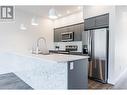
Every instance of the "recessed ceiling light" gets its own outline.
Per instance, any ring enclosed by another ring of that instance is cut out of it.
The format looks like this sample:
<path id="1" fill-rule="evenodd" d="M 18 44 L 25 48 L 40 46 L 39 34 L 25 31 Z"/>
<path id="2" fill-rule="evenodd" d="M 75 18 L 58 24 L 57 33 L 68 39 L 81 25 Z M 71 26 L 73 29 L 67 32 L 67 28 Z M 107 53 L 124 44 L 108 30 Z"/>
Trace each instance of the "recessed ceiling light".
<path id="1" fill-rule="evenodd" d="M 67 13 L 68 14 L 71 12 L 68 10 Z"/>

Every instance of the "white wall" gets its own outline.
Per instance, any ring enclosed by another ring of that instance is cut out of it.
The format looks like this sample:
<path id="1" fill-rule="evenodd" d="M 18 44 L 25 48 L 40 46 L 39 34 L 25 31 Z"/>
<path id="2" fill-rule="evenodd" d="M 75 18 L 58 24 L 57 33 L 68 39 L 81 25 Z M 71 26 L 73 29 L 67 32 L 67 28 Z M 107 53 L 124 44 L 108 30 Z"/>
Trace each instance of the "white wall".
<path id="1" fill-rule="evenodd" d="M 31 49 L 33 44 L 37 39 L 38 37 L 43 36 L 48 35 L 49 36 L 45 37 L 49 40 L 47 41 L 52 41 L 52 35 L 49 35 L 48 34 L 50 34 L 49 32 L 53 33 L 52 32 L 52 28 L 51 25 L 53 25 L 52 21 L 50 21 L 46 19 L 38 18 L 40 22 L 38 26 L 32 26 L 31 24 L 31 20 L 33 16 L 34 16 L 36 15 L 29 14 L 15 8 L 15 20 L 11 22 L 8 23 L 6 20 L 6 22 L 0 21 L 0 50 L 13 51 L 27 51 Z M 20 24 L 24 24 L 26 26 L 27 30 L 24 31 L 20 30 Z M 46 34 L 44 33 L 48 33 Z M 52 44 L 48 44 L 50 45 Z M 48 46 L 50 47 L 52 46 Z"/>
<path id="2" fill-rule="evenodd" d="M 109 79 L 108 82 L 111 83 L 115 84 L 114 83 L 114 77 L 115 79 L 114 73 L 115 73 L 114 69 L 115 65 L 114 62 L 115 48 L 114 50 L 115 46 L 114 48 L 115 44 L 115 35 L 114 37 L 115 33 L 115 6 L 84 6 L 84 11 L 83 16 L 84 14 L 84 19 L 87 18 L 103 14 L 107 13 L 111 13 L 109 15 L 109 73 L 108 71 L 109 75 Z"/>
<path id="3" fill-rule="evenodd" d="M 84 21 L 83 18 L 83 12 L 82 11 L 80 12 L 75 13 L 71 15 L 69 15 L 67 16 L 54 21 L 54 26 L 55 28 L 65 26 L 74 24 L 79 23 Z"/>
<path id="4" fill-rule="evenodd" d="M 46 42 L 49 50 L 50 48 L 50 50 L 54 49 L 54 22 L 52 20 L 48 19 L 41 18 L 40 21 L 40 28 L 42 35 L 42 36 L 46 38 Z"/>
<path id="5" fill-rule="evenodd" d="M 120 73 L 123 72 L 127 70 L 127 54 L 126 56 L 127 52 L 127 6 L 116 6 L 116 24 L 115 39 L 115 74 L 114 72 L 115 77 L 119 77 L 117 76 L 122 74 Z M 126 77 L 126 75 L 122 75 L 124 76 L 120 76 L 122 77 Z"/>
<path id="6" fill-rule="evenodd" d="M 56 28 L 65 26 L 79 23 L 84 22 L 83 15 L 83 11 L 82 11 L 75 13 L 71 15 L 69 15 L 65 17 L 58 19 L 54 21 L 54 27 Z M 60 47 L 60 50 L 65 50 L 65 46 L 68 45 L 78 45 L 78 50 L 76 51 L 81 52 L 82 50 L 82 41 L 76 41 L 72 42 L 67 42 L 69 43 L 65 42 L 55 42 L 54 44 L 54 48 L 56 45 Z"/>
<path id="7" fill-rule="evenodd" d="M 84 8 L 84 14 L 83 12 L 84 18 L 87 18 L 99 15 L 104 14 L 111 12 L 114 6 L 95 6 L 85 5 Z"/>

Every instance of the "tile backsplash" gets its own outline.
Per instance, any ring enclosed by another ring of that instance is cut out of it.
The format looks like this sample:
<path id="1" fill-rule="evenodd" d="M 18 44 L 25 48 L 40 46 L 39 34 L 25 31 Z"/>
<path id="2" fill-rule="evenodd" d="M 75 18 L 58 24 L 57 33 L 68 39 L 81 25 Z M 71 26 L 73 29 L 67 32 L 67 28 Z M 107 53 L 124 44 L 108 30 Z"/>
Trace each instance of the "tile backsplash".
<path id="1" fill-rule="evenodd" d="M 78 46 L 78 50 L 76 51 L 81 52 L 82 52 L 82 41 L 75 41 L 73 42 L 54 42 L 54 48 L 55 50 L 55 46 L 59 46 L 59 50 L 65 50 L 65 46 L 68 45 L 77 45 Z"/>

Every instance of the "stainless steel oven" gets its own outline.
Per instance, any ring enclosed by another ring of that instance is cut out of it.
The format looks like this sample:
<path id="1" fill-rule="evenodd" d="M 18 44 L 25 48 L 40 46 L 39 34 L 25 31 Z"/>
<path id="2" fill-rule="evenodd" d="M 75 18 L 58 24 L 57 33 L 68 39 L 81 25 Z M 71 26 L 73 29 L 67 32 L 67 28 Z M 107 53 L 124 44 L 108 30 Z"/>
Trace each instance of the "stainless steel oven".
<path id="1" fill-rule="evenodd" d="M 61 41 L 73 41 L 74 39 L 74 32 L 63 32 L 65 33 L 61 33 Z"/>

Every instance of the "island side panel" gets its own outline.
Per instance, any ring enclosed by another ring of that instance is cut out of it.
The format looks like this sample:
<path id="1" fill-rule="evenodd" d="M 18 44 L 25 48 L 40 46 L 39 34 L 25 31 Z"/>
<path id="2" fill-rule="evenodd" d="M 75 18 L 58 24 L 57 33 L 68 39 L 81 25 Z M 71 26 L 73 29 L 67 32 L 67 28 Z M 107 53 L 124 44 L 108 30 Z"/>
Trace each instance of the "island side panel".
<path id="1" fill-rule="evenodd" d="M 11 65 L 13 65 L 13 70 L 12 72 L 14 73 L 26 83 L 34 89 L 37 90 L 66 90 L 67 88 L 67 62 L 60 62 L 62 63 L 54 62 L 50 62 L 42 59 L 38 59 L 30 57 L 22 56 L 15 55 L 15 57 L 13 54 L 14 60 L 15 62 Z"/>
<path id="2" fill-rule="evenodd" d="M 68 89 L 87 89 L 88 87 L 88 59 L 83 59 L 74 61 L 70 62 L 72 61 L 68 62 Z"/>

